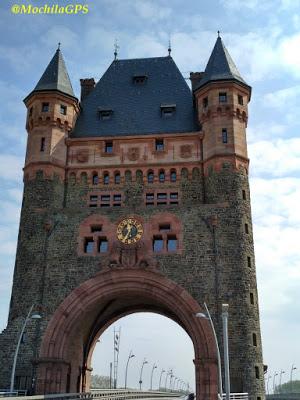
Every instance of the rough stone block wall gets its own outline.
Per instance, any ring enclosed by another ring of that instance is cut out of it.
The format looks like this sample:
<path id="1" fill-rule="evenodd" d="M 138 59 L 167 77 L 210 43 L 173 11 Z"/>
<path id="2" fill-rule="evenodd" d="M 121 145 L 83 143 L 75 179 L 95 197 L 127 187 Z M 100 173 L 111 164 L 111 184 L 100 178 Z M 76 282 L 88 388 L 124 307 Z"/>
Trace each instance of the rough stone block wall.
<path id="1" fill-rule="evenodd" d="M 155 255 L 161 270 L 167 277 L 184 287 L 200 304 L 207 303 L 215 323 L 220 345 L 222 341 L 221 304 L 228 302 L 230 306 L 229 329 L 232 391 L 244 391 L 252 393 L 253 397 L 263 396 L 263 371 L 256 287 L 256 281 L 248 178 L 244 173 L 225 168 L 220 173 L 212 172 L 205 178 L 196 168 L 189 177 L 186 170 L 177 183 L 144 183 L 141 178 L 129 177 L 120 185 L 93 187 L 83 178 L 80 182 L 62 183 L 59 179 L 47 180 L 40 174 L 32 181 L 25 182 L 24 198 L 21 217 L 13 290 L 8 327 L 0 336 L 0 387 L 8 387 L 14 349 L 22 321 L 32 304 L 38 304 L 43 317 L 42 321 L 30 321 L 25 342 L 21 347 L 16 376 L 28 376 L 28 383 L 35 372 L 33 360 L 37 358 L 43 332 L 56 309 L 71 291 L 96 274 L 109 261 L 109 255 L 98 256 L 78 255 L 79 226 L 86 218 L 94 214 L 106 216 L 113 225 L 123 218 L 133 214 L 148 222 L 157 213 L 168 212 L 178 217 L 182 224 L 183 240 L 181 253 Z M 117 190 L 125 194 L 125 201 L 123 207 L 91 208 L 87 204 L 88 192 Z M 177 189 L 180 194 L 180 205 L 145 206 L 143 194 L 147 188 L 160 189 Z M 255 365 L 260 367 L 261 379 L 255 377 Z M 257 346 L 253 346 L 252 333 L 257 333 Z M 254 293 L 254 305 L 250 301 L 250 292 Z M 245 233 L 245 223 L 248 223 L 249 233 Z M 251 260 L 251 266 L 247 265 L 249 256 Z M 242 199 L 244 189 L 246 199 Z"/>

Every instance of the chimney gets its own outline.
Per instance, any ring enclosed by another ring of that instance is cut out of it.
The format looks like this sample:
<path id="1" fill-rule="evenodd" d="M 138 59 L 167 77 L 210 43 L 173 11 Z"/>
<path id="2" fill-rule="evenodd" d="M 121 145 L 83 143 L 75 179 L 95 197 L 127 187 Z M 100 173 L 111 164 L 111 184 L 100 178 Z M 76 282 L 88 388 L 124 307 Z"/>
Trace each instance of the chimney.
<path id="1" fill-rule="evenodd" d="M 89 93 L 93 90 L 95 86 L 95 82 L 94 78 L 88 78 L 84 79 L 80 79 L 81 89 L 81 103 Z"/>
<path id="2" fill-rule="evenodd" d="M 193 92 L 195 88 L 202 78 L 204 74 L 204 72 L 190 72 L 190 78 L 192 86 L 192 87 Z"/>

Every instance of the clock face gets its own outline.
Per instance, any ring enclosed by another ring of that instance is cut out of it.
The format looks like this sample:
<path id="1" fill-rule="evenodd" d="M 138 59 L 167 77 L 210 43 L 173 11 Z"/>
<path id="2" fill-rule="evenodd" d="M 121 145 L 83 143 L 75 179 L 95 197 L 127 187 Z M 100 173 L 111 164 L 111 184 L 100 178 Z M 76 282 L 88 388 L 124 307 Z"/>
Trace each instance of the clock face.
<path id="1" fill-rule="evenodd" d="M 120 241 L 125 244 L 133 244 L 140 240 L 143 233 L 143 228 L 141 223 L 135 219 L 133 218 L 129 218 L 122 220 L 119 224 L 117 228 L 117 236 Z"/>

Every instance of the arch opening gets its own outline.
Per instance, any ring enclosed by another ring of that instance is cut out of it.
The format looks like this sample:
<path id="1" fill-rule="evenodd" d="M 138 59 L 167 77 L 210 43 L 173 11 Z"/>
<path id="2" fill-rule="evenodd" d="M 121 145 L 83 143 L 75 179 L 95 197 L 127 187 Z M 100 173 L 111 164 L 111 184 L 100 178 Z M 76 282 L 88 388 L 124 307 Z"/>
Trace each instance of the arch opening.
<path id="1" fill-rule="evenodd" d="M 37 393 L 57 393 L 86 391 L 88 388 L 91 363 L 91 355 L 99 337 L 111 324 L 123 316 L 142 311 L 149 311 L 166 316 L 181 326 L 187 333 L 192 340 L 195 356 L 194 360 L 195 370 L 196 392 L 198 399 L 217 399 L 217 358 L 214 340 L 208 320 L 196 318 L 196 313 L 202 311 L 200 306 L 187 291 L 174 282 L 155 271 L 149 269 L 133 268 L 127 269 L 119 268 L 99 273 L 91 279 L 85 282 L 70 293 L 68 297 L 59 305 L 48 325 L 42 341 L 37 371 Z"/>

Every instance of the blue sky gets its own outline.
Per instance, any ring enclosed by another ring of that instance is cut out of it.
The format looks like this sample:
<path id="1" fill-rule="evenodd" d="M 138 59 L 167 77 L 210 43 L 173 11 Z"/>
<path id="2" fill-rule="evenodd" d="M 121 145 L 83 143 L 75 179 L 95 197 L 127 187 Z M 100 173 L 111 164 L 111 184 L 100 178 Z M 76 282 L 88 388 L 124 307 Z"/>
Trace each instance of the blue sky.
<path id="1" fill-rule="evenodd" d="M 0 329 L 5 328 L 12 279 L 22 192 L 22 170 L 26 146 L 25 109 L 22 100 L 34 87 L 60 42 L 75 91 L 79 97 L 79 79 L 90 77 L 99 79 L 112 60 L 114 42 L 117 37 L 120 46 L 119 58 L 162 56 L 167 55 L 168 38 L 171 37 L 173 58 L 186 78 L 190 71 L 203 71 L 216 39 L 218 30 L 244 78 L 254 88 L 249 110 L 248 140 L 251 163 L 251 189 L 257 271 L 264 356 L 265 363 L 269 365 L 270 375 L 283 368 L 287 379 L 292 363 L 299 367 L 294 376 L 300 378 L 300 348 L 298 344 L 300 335 L 300 248 L 299 244 L 300 230 L 300 148 L 299 125 L 300 69 L 300 0 L 213 0 L 209 1 L 109 0 L 85 0 L 84 4 L 89 4 L 89 13 L 85 15 L 11 15 L 10 8 L 13 3 L 21 4 L 22 0 L 9 1 L 3 0 L 0 5 L 0 87 L 2 102 L 0 112 L 0 283 Z M 75 1 L 55 0 L 61 6 Z M 42 0 L 34 0 L 31 4 L 42 5 L 46 3 Z"/>

